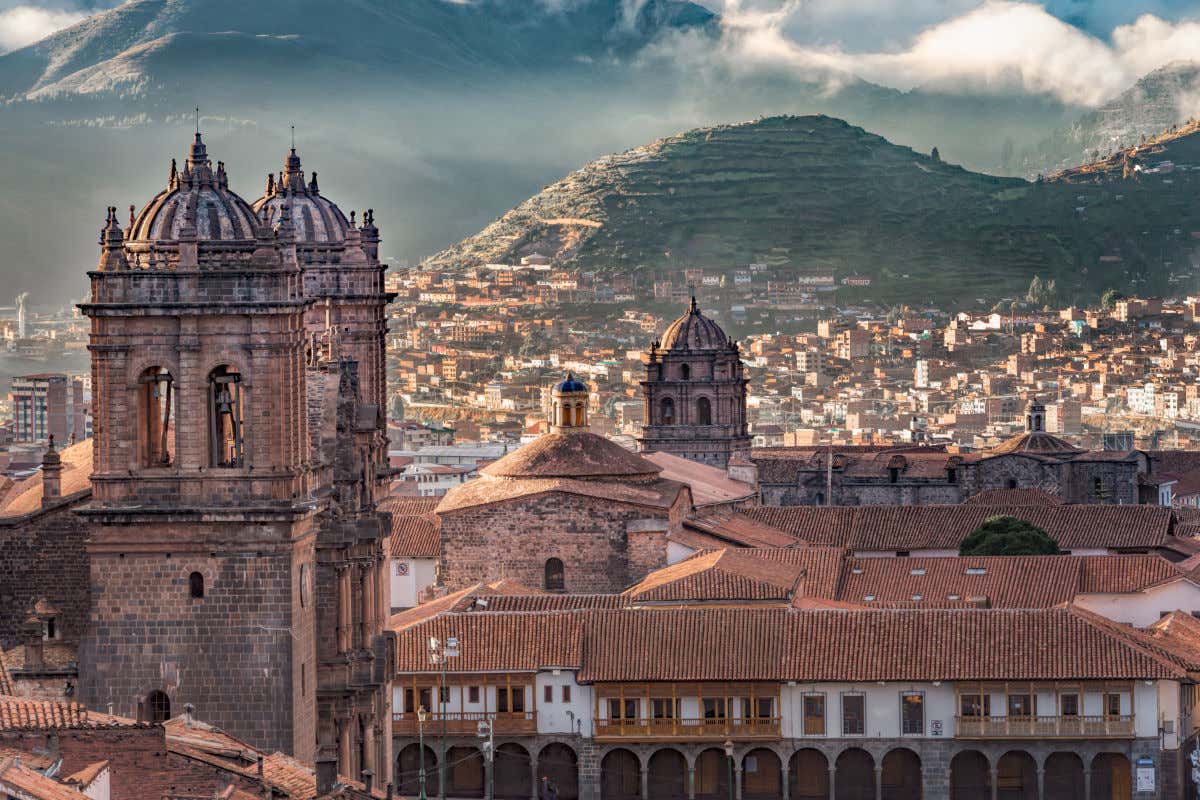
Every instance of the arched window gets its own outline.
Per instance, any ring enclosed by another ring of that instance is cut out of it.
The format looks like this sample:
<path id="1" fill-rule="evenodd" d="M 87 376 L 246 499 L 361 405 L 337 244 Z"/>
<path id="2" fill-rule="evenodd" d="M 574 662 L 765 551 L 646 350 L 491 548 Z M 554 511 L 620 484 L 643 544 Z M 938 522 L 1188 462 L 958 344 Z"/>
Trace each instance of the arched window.
<path id="1" fill-rule="evenodd" d="M 203 598 L 205 593 L 204 578 L 200 572 L 192 572 L 189 576 L 189 587 L 190 597 L 194 599 L 199 599 Z"/>
<path id="2" fill-rule="evenodd" d="M 701 425 L 712 425 L 711 403 L 707 397 L 702 397 L 697 400 L 696 409 L 697 420 L 696 424 Z"/>
<path id="3" fill-rule="evenodd" d="M 661 399 L 660 406 L 660 424 L 665 425 L 671 425 L 675 424 L 675 408 L 673 398 L 668 397 Z"/>
<path id="4" fill-rule="evenodd" d="M 173 417 L 175 409 L 175 397 L 172 374 L 163 367 L 150 367 L 142 372 L 138 380 L 137 398 L 139 460 L 142 467 L 160 467 L 172 465 L 174 456 Z"/>
<path id="5" fill-rule="evenodd" d="M 241 375 L 233 367 L 226 365 L 214 369 L 208 376 L 210 455 L 210 466 L 240 468 L 244 463 L 244 410 Z"/>
<path id="6" fill-rule="evenodd" d="M 682 364 L 680 370 L 682 380 L 690 380 L 690 366 L 687 364 Z"/>
<path id="7" fill-rule="evenodd" d="M 584 426 L 585 422 L 585 418 L 584 414 L 585 410 L 583 403 L 577 403 L 575 406 L 575 426 L 580 427 Z"/>
<path id="8" fill-rule="evenodd" d="M 550 558 L 545 562 L 544 575 L 544 588 L 548 591 L 565 591 L 565 583 L 564 564 L 559 558 Z"/>
<path id="9" fill-rule="evenodd" d="M 171 704 L 168 696 L 164 691 L 154 690 L 147 695 L 145 701 L 145 720 L 152 723 L 162 723 L 168 721 L 171 717 Z"/>

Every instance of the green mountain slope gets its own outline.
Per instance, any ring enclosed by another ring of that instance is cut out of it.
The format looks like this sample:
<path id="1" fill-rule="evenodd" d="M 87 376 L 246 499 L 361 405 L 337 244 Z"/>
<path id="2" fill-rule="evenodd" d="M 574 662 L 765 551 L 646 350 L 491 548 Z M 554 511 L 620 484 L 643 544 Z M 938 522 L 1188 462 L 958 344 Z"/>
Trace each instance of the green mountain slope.
<path id="1" fill-rule="evenodd" d="M 831 117 L 773 117 L 748 123 L 695 130 L 593 162 L 524 202 L 477 234 L 430 259 L 431 265 L 449 267 L 510 261 L 531 253 L 549 254 L 565 264 L 598 269 L 674 269 L 688 265 L 727 269 L 765 258 L 786 259 L 795 269 L 831 268 L 839 275 L 857 274 L 873 276 L 872 298 L 889 301 L 996 299 L 1022 292 L 1035 274 L 1055 281 L 1067 300 L 1088 298 L 1109 286 L 1146 291 L 1168 289 L 1171 265 L 1186 264 L 1190 257 L 1190 231 L 1200 231 L 1200 206 L 1189 201 L 1195 190 L 1190 171 L 1177 171 L 1174 182 L 1092 175 L 1085 189 L 1070 175 L 1038 183 L 974 173 L 905 148 Z"/>

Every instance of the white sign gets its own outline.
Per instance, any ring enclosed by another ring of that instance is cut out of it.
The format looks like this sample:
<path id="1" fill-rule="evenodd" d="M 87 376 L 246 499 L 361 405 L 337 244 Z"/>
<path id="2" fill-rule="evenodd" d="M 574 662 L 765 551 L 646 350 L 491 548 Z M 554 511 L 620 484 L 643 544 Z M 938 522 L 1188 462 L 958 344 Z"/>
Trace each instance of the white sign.
<path id="1" fill-rule="evenodd" d="M 1136 787 L 1135 791 L 1139 793 L 1152 793 L 1156 791 L 1155 784 L 1156 786 L 1155 769 L 1152 767 L 1143 767 L 1139 766 L 1136 770 Z"/>
<path id="2" fill-rule="evenodd" d="M 941 719 L 934 719 L 929 722 L 931 727 L 930 734 L 932 736 L 942 736 L 942 730 L 943 724 Z"/>

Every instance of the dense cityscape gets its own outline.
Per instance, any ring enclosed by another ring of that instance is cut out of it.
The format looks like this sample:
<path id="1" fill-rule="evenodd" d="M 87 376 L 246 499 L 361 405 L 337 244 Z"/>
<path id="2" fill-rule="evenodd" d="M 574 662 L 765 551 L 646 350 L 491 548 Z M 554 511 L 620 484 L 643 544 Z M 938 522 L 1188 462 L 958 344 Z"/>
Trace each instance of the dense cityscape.
<path id="1" fill-rule="evenodd" d="M 0 141 L 8 188 L 0 214 L 0 800 L 1193 800 L 1200 797 L 1200 127 L 1200 19 L 1189 4 L 985 2 L 919 4 L 708 0 L 361 0 L 352 4 L 282 0 L 0 0 Z"/>

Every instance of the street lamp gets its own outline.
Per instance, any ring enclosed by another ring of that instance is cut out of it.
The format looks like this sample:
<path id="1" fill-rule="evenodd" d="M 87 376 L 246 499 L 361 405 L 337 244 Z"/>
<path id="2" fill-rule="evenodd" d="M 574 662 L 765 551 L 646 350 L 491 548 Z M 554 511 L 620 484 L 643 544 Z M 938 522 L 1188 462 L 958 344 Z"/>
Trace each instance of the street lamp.
<path id="1" fill-rule="evenodd" d="M 728 739 L 724 743 L 724 751 L 727 757 L 728 771 L 729 796 L 730 800 L 735 800 L 734 771 L 734 743 Z"/>
<path id="2" fill-rule="evenodd" d="M 423 703 L 417 710 L 419 737 L 419 748 L 420 756 L 418 777 L 419 785 L 419 800 L 427 800 L 426 789 L 426 775 L 424 751 L 423 726 L 429 714 Z"/>
<path id="3" fill-rule="evenodd" d="M 494 756 L 494 726 L 491 720 L 485 719 L 479 722 L 477 728 L 477 734 L 480 739 L 487 739 L 480 744 L 485 757 L 486 789 L 485 800 L 493 800 L 494 782 L 493 762 Z"/>
<path id="4" fill-rule="evenodd" d="M 448 636 L 444 643 L 436 637 L 430 637 L 428 641 L 431 665 L 440 665 L 440 678 L 438 702 L 441 719 L 441 754 L 438 765 L 439 773 L 439 800 L 446 800 L 446 759 L 447 719 L 446 704 L 448 700 L 448 693 L 446 689 L 446 680 L 447 662 L 449 658 L 458 657 L 458 638 L 453 636 Z"/>

